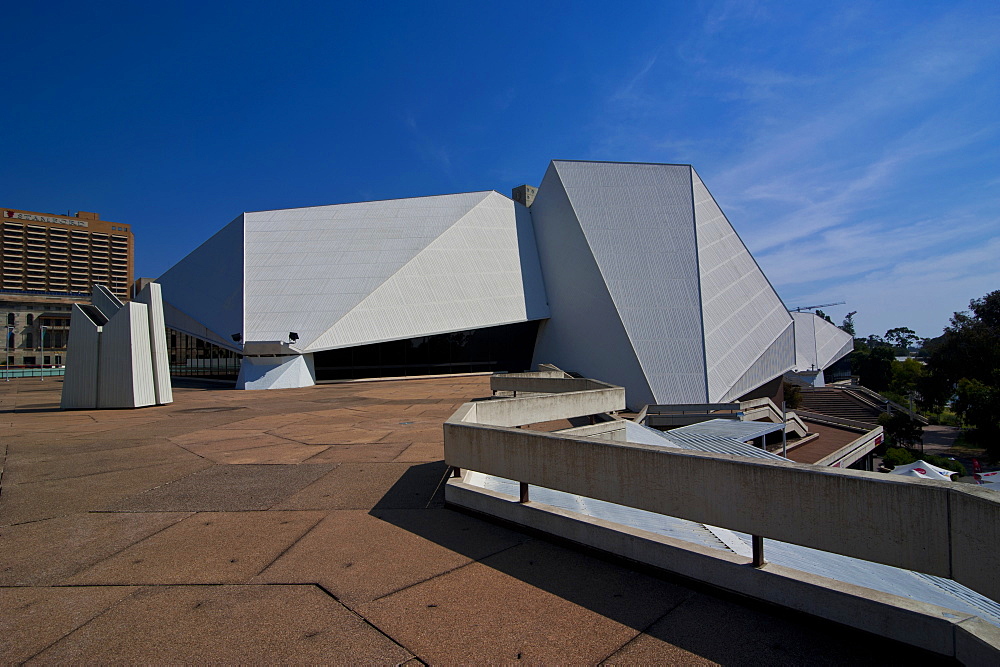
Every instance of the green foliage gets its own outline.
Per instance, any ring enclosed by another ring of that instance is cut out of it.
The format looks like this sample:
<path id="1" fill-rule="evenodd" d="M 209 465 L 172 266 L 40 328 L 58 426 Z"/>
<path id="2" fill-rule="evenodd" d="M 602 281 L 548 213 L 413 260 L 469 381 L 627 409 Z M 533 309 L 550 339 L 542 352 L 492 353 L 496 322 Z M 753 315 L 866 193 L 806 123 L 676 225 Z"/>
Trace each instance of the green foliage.
<path id="1" fill-rule="evenodd" d="M 903 361 L 892 360 L 891 365 L 892 376 L 889 389 L 901 397 L 907 397 L 912 392 L 917 392 L 920 379 L 926 375 L 925 365 L 915 359 L 909 357 Z M 907 405 L 908 398 L 901 400 L 893 399 L 903 405 Z"/>
<path id="2" fill-rule="evenodd" d="M 851 355 L 851 361 L 852 373 L 858 375 L 862 385 L 876 391 L 881 391 L 889 388 L 892 381 L 892 363 L 895 357 L 894 350 L 877 336 L 869 336 L 869 339 L 856 339 L 855 348 Z"/>
<path id="3" fill-rule="evenodd" d="M 970 302 L 970 312 L 956 312 L 941 338 L 925 342 L 924 349 L 930 349 L 927 362 L 928 377 L 918 381 L 924 405 L 944 406 L 954 393 L 956 398 L 954 408 L 967 424 L 975 427 L 975 438 L 990 448 L 993 456 L 1000 454 L 1000 289 Z"/>
<path id="4" fill-rule="evenodd" d="M 920 339 L 913 330 L 906 327 L 899 327 L 887 331 L 884 338 L 885 342 L 897 350 L 902 350 L 901 356 L 905 355 L 910 346 Z"/>
<path id="5" fill-rule="evenodd" d="M 840 329 L 853 336 L 856 335 L 855 327 L 853 318 L 857 311 L 850 311 L 847 315 L 840 326 Z"/>
<path id="6" fill-rule="evenodd" d="M 912 463 L 918 459 L 907 449 L 900 447 L 889 447 L 883 457 L 883 463 L 887 466 L 895 467 Z"/>
<path id="7" fill-rule="evenodd" d="M 802 397 L 801 388 L 797 385 L 787 382 L 783 382 L 783 393 L 787 411 L 788 410 L 796 410 L 801 404 Z"/>
<path id="8" fill-rule="evenodd" d="M 931 424 L 957 427 L 961 425 L 960 419 L 956 413 L 948 409 L 944 409 L 939 412 L 929 411 L 924 413 L 924 416 L 927 417 Z"/>
<path id="9" fill-rule="evenodd" d="M 902 413 L 896 413 L 890 414 L 884 413 L 878 417 L 878 423 L 883 427 L 887 438 L 893 446 L 911 446 L 922 442 L 923 426 Z"/>
<path id="10" fill-rule="evenodd" d="M 955 410 L 965 422 L 974 425 L 976 429 L 975 439 L 987 445 L 992 444 L 996 450 L 996 441 L 1000 434 L 1000 387 L 989 385 L 978 380 L 964 378 L 959 381 L 956 393 L 957 397 L 954 403 Z"/>
<path id="11" fill-rule="evenodd" d="M 821 310 L 817 309 L 815 314 L 828 322 L 833 323 L 833 322 L 830 316 L 825 313 Z"/>

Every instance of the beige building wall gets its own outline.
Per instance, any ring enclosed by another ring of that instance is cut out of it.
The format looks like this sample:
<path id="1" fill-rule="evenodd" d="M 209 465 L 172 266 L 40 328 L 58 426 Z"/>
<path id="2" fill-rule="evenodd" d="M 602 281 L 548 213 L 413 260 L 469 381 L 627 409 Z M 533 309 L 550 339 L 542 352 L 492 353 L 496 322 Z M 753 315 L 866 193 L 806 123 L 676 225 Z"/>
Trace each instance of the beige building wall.
<path id="1" fill-rule="evenodd" d="M 79 212 L 74 215 L 57 215 L 0 207 L 0 317 L 5 328 L 4 357 L 0 362 L 13 366 L 64 365 L 72 304 L 78 302 L 89 303 L 92 284 L 104 284 L 123 302 L 129 300 L 134 268 L 134 239 L 130 226 L 100 219 L 97 213 Z"/>

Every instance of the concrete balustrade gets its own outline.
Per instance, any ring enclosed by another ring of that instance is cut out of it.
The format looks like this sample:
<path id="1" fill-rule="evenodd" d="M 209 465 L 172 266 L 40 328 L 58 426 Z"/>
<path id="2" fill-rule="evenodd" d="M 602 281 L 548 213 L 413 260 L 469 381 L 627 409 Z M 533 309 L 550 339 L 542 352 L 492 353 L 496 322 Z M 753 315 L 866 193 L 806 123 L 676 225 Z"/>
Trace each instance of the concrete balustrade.
<path id="1" fill-rule="evenodd" d="M 954 506 L 975 513 L 980 526 L 1000 525 L 1000 505 L 993 492 L 920 479 L 894 478 L 875 473 L 694 452 L 536 432 L 449 422 L 445 427 L 445 457 L 449 465 L 623 505 L 953 579 L 995 599 L 1000 598 L 1000 579 L 968 576 L 971 571 L 1000 572 L 1000 555 L 986 533 L 955 534 L 949 527 L 961 523 Z M 789 499 L 795 499 L 794 510 L 789 509 Z"/>
<path id="2" fill-rule="evenodd" d="M 576 390 L 563 393 L 525 396 L 507 399 L 480 402 L 475 404 L 475 419 L 477 423 L 498 426 L 516 426 L 598 414 L 625 409 L 625 393 L 623 388 L 601 384 L 602 388 L 592 388 L 584 391 Z M 565 382 L 572 382 L 576 379 L 570 379 Z"/>
<path id="3" fill-rule="evenodd" d="M 490 377 L 491 391 L 507 391 L 533 393 L 562 393 L 610 388 L 612 385 L 589 379 L 568 377 L 560 372 L 545 371 L 547 372 L 518 373 L 498 374 Z"/>
<path id="4" fill-rule="evenodd" d="M 524 430 L 511 427 L 623 409 L 625 392 L 599 382 L 599 388 L 579 391 L 579 378 L 506 378 L 507 386 L 522 387 L 542 379 L 571 391 L 464 404 L 444 426 L 445 461 L 451 466 L 519 481 L 525 496 L 520 503 L 501 500 L 497 494 L 465 484 L 461 479 L 450 480 L 446 496 L 451 502 L 544 529 L 608 551 L 667 567 L 721 586 L 859 627 L 873 628 L 890 636 L 974 663 L 998 657 L 1000 630 L 971 616 L 955 616 L 931 605 L 911 604 L 904 599 L 767 564 L 760 568 L 730 570 L 721 556 L 647 535 L 637 541 L 631 529 L 529 502 L 523 489 L 533 485 L 952 579 L 991 598 L 1000 600 L 1000 501 L 996 493 L 976 487 L 820 466 L 673 449 L 588 437 L 622 430 L 614 421 L 552 433 Z M 925 629 L 917 632 L 886 619 L 898 617 Z M 685 558 L 702 565 L 678 568 L 666 564 Z M 812 586 L 816 597 L 791 595 Z M 669 547 L 674 555 L 664 561 L 663 549 Z M 629 551 L 642 543 L 641 555 Z M 852 613 L 871 608 L 854 619 Z"/>

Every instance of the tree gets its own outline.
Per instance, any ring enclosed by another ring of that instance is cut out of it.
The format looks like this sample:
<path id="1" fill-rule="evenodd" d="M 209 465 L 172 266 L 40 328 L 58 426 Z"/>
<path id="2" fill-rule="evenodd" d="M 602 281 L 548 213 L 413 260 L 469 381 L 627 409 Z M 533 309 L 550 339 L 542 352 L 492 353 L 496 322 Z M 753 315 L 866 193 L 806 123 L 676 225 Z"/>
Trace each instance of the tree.
<path id="1" fill-rule="evenodd" d="M 1000 289 L 970 302 L 970 312 L 956 312 L 941 338 L 926 342 L 924 348 L 931 348 L 927 363 L 931 378 L 922 383 L 936 392 L 935 399 L 947 401 L 953 392 L 957 392 L 955 408 L 967 423 L 976 427 L 975 437 L 1000 452 Z M 947 398 L 941 399 L 946 392 Z"/>
<path id="2" fill-rule="evenodd" d="M 853 336 L 857 335 L 856 334 L 855 327 L 853 318 L 857 311 L 850 311 L 844 319 L 840 327 L 840 329 Z"/>
<path id="3" fill-rule="evenodd" d="M 898 350 L 902 350 L 901 356 L 908 354 L 908 348 L 914 343 L 920 339 L 913 330 L 906 327 L 899 327 L 887 331 L 885 335 L 884 340 Z"/>
<path id="4" fill-rule="evenodd" d="M 911 447 L 922 442 L 922 425 L 905 414 L 897 412 L 892 414 L 884 413 L 879 416 L 878 423 L 883 426 L 886 435 L 893 445 L 903 447 Z"/>
<path id="5" fill-rule="evenodd" d="M 954 406 L 956 411 L 967 423 L 974 424 L 979 431 L 980 440 L 988 439 L 994 442 L 1000 435 L 1000 388 L 983 383 L 978 380 L 963 378 L 958 384 Z"/>
<path id="6" fill-rule="evenodd" d="M 862 385 L 876 391 L 882 391 L 889 388 L 893 377 L 892 366 L 895 356 L 893 349 L 877 336 L 870 336 L 866 339 L 856 339 L 854 350 L 851 354 L 851 361 L 852 373 L 857 374 Z"/>
<path id="7" fill-rule="evenodd" d="M 818 309 L 817 309 L 815 314 L 828 322 L 833 323 L 832 318 L 823 311 Z"/>

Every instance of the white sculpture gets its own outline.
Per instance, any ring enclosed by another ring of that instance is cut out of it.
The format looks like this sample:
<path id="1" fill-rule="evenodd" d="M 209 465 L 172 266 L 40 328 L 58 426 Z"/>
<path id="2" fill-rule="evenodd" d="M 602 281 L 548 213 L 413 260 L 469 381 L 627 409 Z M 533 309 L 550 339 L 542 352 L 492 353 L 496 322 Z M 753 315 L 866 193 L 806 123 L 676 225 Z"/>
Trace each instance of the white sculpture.
<path id="1" fill-rule="evenodd" d="M 172 403 L 166 335 L 160 285 L 150 282 L 130 303 L 124 304 L 104 286 L 95 285 L 92 292 L 92 304 L 74 304 L 72 314 L 61 403 L 62 409 L 131 408 Z"/>

